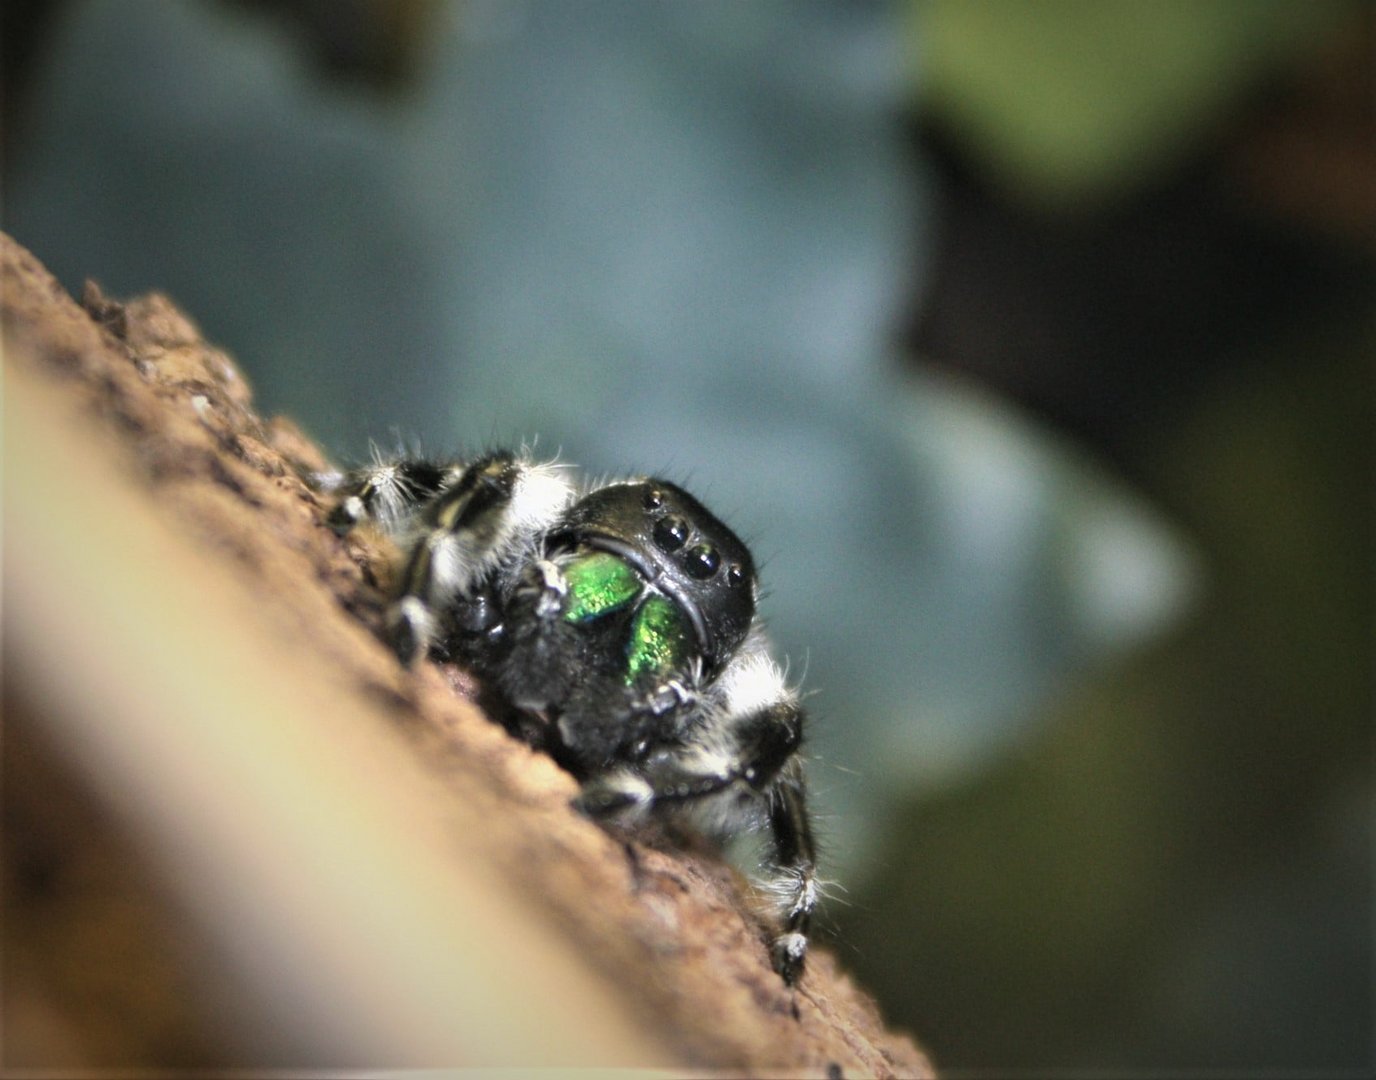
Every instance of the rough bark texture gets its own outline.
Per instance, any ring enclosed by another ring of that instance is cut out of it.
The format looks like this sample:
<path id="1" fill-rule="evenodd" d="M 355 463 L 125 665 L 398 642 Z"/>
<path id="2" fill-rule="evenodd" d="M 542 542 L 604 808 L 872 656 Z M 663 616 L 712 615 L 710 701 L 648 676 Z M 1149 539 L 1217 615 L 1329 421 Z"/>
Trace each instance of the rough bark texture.
<path id="1" fill-rule="evenodd" d="M 155 294 L 118 304 L 91 285 L 78 305 L 27 251 L 1 236 L 5 330 L 96 423 L 114 432 L 132 464 L 131 482 L 155 492 L 159 512 L 224 557 L 225 566 L 260 590 L 264 607 L 328 658 L 342 684 L 380 704 L 451 793 L 494 824 L 493 860 L 628 995 L 692 1067 L 821 1075 L 930 1075 L 930 1064 L 908 1038 L 885 1031 L 873 1003 L 843 974 L 826 948 L 816 949 L 801 987 L 790 992 L 768 966 L 765 926 L 752 913 L 746 883 L 711 852 L 685 851 L 650 838 L 614 839 L 568 809 L 575 783 L 551 762 L 513 740 L 471 705 L 472 681 L 459 670 L 426 663 L 409 673 L 397 667 L 370 632 L 380 614 L 386 552 L 364 537 L 339 538 L 321 524 L 326 508 L 299 478 L 298 469 L 324 466 L 322 455 L 289 421 L 259 419 L 243 376 L 166 297 Z M 217 1046 L 201 1029 L 185 984 L 194 980 L 194 944 L 171 940 L 173 921 L 158 918 L 157 886 L 141 877 L 139 858 L 117 854 L 120 838 L 64 769 L 17 733 L 6 743 L 6 1013 L 41 1045 L 80 1044 L 87 1064 L 235 1064 L 233 1047 Z M 121 982 L 103 986 L 81 962 L 101 933 L 118 937 L 127 960 Z M 34 710 L 21 694 L 6 696 L 12 720 Z M 58 813 L 50 792 L 65 791 Z"/>

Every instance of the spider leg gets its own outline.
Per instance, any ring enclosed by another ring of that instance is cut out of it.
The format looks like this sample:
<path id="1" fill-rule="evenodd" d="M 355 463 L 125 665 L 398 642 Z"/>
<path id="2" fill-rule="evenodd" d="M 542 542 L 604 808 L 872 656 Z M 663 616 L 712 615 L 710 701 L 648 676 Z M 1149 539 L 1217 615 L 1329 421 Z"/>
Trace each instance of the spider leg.
<path id="1" fill-rule="evenodd" d="M 793 984 L 801 973 L 805 962 L 811 918 L 819 899 L 814 842 L 806 802 L 806 791 L 800 760 L 794 756 L 780 771 L 770 791 L 769 819 L 774 850 L 773 876 L 765 885 L 775 902 L 784 930 L 772 943 L 773 964 L 788 984 Z"/>
<path id="2" fill-rule="evenodd" d="M 572 499 L 573 489 L 556 466 L 533 463 L 505 450 L 475 460 L 423 508 L 418 536 L 409 550 L 399 581 L 398 593 L 387 614 L 386 635 L 399 659 L 406 664 L 438 642 L 447 622 L 453 622 L 456 607 L 487 608 L 485 589 L 500 572 L 537 547 L 540 536 L 554 524 Z"/>
<path id="3" fill-rule="evenodd" d="M 805 961 L 810 920 L 818 900 L 814 845 L 801 763 L 796 754 L 802 740 L 803 712 L 779 669 L 756 643 L 726 667 L 704 701 L 703 721 L 683 742 L 657 749 L 641 764 L 620 766 L 590 779 L 575 804 L 592 817 L 631 819 L 677 806 L 716 816 L 718 832 L 731 833 L 742 815 L 759 814 L 762 803 L 772 845 L 765 891 L 773 900 L 783 930 L 772 941 L 773 966 L 790 986 L 800 977 Z"/>
<path id="4" fill-rule="evenodd" d="M 581 672 L 579 635 L 576 628 L 564 619 L 571 588 L 561 566 L 568 556 L 537 559 L 527 565 L 512 586 L 507 604 L 508 640 L 506 654 L 496 673 L 496 679 L 509 703 L 518 709 L 539 712 L 567 697 L 576 676 Z"/>
<path id="5" fill-rule="evenodd" d="M 343 473 L 317 474 L 314 479 L 317 489 L 336 496 L 336 503 L 328 515 L 327 525 L 342 534 L 366 522 L 371 522 L 390 534 L 396 534 L 412 521 L 425 503 L 462 478 L 465 468 L 462 464 L 440 462 L 423 459 L 399 459 L 392 461 L 381 461 Z"/>

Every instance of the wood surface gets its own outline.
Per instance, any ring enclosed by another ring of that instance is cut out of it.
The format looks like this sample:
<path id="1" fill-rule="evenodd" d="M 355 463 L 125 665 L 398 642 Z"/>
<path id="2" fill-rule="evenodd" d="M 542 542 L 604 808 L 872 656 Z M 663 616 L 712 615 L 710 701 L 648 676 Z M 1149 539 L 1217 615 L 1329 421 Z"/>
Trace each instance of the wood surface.
<path id="1" fill-rule="evenodd" d="M 0 235 L 4 360 L 4 1064 L 7 1068 L 609 1066 L 751 1075 L 932 1076 L 930 1063 L 908 1037 L 886 1031 L 875 1007 L 822 944 L 797 989 L 786 988 L 767 962 L 768 929 L 751 903 L 749 884 L 716 854 L 649 834 L 615 837 L 572 811 L 573 779 L 480 714 L 466 673 L 430 662 L 403 671 L 376 638 L 389 552 L 368 536 L 337 537 L 322 524 L 327 507 L 299 478 L 326 459 L 289 420 L 259 418 L 243 373 L 164 295 L 115 302 L 91 284 L 78 304 L 22 246 Z"/>

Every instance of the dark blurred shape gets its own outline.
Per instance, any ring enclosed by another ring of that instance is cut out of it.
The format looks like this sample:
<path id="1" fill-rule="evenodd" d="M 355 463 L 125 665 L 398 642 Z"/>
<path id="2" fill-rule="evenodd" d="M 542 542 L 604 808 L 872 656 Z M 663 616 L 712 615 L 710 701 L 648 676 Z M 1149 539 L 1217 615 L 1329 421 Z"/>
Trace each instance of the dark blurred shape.
<path id="1" fill-rule="evenodd" d="M 65 0 L 8 0 L 0 9 L 0 138 L 3 142 L 2 162 L 11 156 L 15 142 L 21 133 L 27 90 L 51 40 L 60 14 L 67 6 Z"/>
<path id="2" fill-rule="evenodd" d="M 926 132 L 920 142 L 936 164 L 936 245 L 930 286 L 911 334 L 916 356 L 922 362 L 970 375 L 1040 413 L 1047 421 L 1092 443 L 1137 480 L 1133 449 L 1209 387 L 1225 363 L 1247 363 L 1245 352 L 1285 332 L 1318 327 L 1361 304 L 1371 293 L 1372 253 L 1354 241 L 1344 246 L 1260 219 L 1221 183 L 1222 160 L 1199 161 L 1169 185 L 1083 219 L 1049 218 L 1000 200 L 936 132 Z"/>
<path id="3" fill-rule="evenodd" d="M 1277 88 L 1240 127 L 1236 143 L 1227 150 L 1221 171 L 1231 177 L 1255 214 L 1297 234 L 1328 238 L 1339 248 L 1365 248 L 1368 255 L 1376 253 L 1376 8 L 1368 4 L 1359 9 L 1347 32 L 1334 38 L 1313 62 Z"/>
<path id="4" fill-rule="evenodd" d="M 183 911 L 178 910 L 148 859 L 100 801 L 42 737 L 47 702 L 33 709 L 10 681 L 5 685 L 5 746 L 2 760 L 4 912 L 4 1064 L 7 1069 L 71 1070 L 71 1074 L 159 1062 L 173 1069 L 204 1069 L 228 1064 L 222 1039 L 195 991 L 197 974 L 203 979 L 217 967 Z M 78 1016 L 70 1008 L 73 1001 L 83 1006 Z"/>
<path id="5" fill-rule="evenodd" d="M 936 235 L 931 280 L 910 333 L 921 362 L 961 371 L 1035 409 L 1049 421 L 1092 442 L 1138 480 L 1133 449 L 1212 383 L 1224 364 L 1240 363 L 1275 335 L 1320 327 L 1369 300 L 1376 268 L 1376 114 L 1372 58 L 1376 9 L 1367 6 L 1311 65 L 1256 90 L 1252 106 L 1220 137 L 1162 183 L 1086 210 L 1049 211 L 1020 201 L 987 176 L 982 161 L 938 123 L 930 121 L 918 132 L 918 142 L 933 165 Z"/>
<path id="6" fill-rule="evenodd" d="M 291 27 L 315 62 L 331 76 L 387 89 L 398 88 L 413 80 L 423 62 L 428 45 L 435 40 L 434 25 L 440 13 L 439 0 L 220 0 L 227 6 L 250 10 L 278 19 Z"/>
<path id="7" fill-rule="evenodd" d="M 438 37 L 436 26 L 445 14 L 440 0 L 217 0 L 225 10 L 249 12 L 278 22 L 291 33 L 300 51 L 311 58 L 326 77 L 340 84 L 354 84 L 375 92 L 402 93 L 415 84 Z M 28 131 L 38 120 L 30 114 L 29 90 L 47 57 L 57 29 L 73 7 L 67 0 L 8 0 L 0 9 L 0 165 L 7 175 Z"/>

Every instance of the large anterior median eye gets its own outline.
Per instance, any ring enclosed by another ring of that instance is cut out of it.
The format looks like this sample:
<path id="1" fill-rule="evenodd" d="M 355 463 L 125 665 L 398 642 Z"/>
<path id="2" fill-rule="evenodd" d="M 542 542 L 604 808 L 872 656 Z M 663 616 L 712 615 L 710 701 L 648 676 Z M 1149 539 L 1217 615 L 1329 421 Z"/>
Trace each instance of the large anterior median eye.
<path id="1" fill-rule="evenodd" d="M 686 664 L 691 637 L 690 630 L 679 608 L 667 598 L 659 595 L 650 595 L 633 618 L 628 648 L 626 681 L 629 686 L 645 671 L 659 676 Z"/>
<path id="2" fill-rule="evenodd" d="M 682 547 L 690 534 L 690 527 L 684 519 L 675 515 L 669 515 L 656 522 L 653 529 L 653 535 L 656 545 L 665 552 L 673 552 Z"/>
<path id="3" fill-rule="evenodd" d="M 625 562 L 613 554 L 602 552 L 590 552 L 575 559 L 564 567 L 563 572 L 570 591 L 570 599 L 563 618 L 570 622 L 585 622 L 621 607 L 638 595 L 642 587 L 640 576 Z"/>

